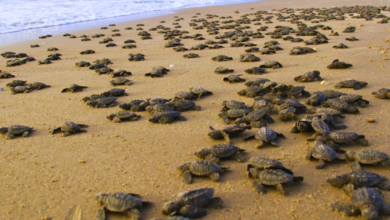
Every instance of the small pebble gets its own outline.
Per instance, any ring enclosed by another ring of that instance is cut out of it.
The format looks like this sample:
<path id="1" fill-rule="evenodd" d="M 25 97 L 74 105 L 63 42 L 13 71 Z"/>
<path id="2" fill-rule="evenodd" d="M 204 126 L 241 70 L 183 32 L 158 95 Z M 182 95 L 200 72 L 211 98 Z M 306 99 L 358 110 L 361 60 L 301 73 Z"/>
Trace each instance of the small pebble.
<path id="1" fill-rule="evenodd" d="M 366 120 L 368 121 L 366 122 L 373 123 L 376 121 L 374 118 L 370 118 Z"/>
<path id="2" fill-rule="evenodd" d="M 172 64 L 168 67 L 172 67 L 171 68 L 175 66 Z"/>
<path id="3" fill-rule="evenodd" d="M 369 59 L 369 62 L 372 62 L 372 59 Z"/>
<path id="4" fill-rule="evenodd" d="M 321 85 L 329 85 L 331 83 L 327 81 L 323 81 L 322 80 Z"/>

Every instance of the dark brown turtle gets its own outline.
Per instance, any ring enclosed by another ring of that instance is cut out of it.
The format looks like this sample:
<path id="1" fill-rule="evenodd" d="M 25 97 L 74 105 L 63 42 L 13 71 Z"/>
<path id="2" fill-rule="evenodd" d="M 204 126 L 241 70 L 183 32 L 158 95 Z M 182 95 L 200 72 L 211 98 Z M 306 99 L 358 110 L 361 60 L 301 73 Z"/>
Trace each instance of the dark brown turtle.
<path id="1" fill-rule="evenodd" d="M 211 58 L 213 59 L 211 60 L 219 62 L 224 61 L 228 61 L 233 59 L 234 58 L 223 55 L 219 55 Z"/>
<path id="2" fill-rule="evenodd" d="M 231 109 L 246 109 L 248 108 L 244 102 L 242 102 L 234 100 L 231 100 L 227 101 L 223 101 L 222 104 L 223 107 L 222 110 L 223 111 Z"/>
<path id="3" fill-rule="evenodd" d="M 71 92 L 71 93 L 83 91 L 83 89 L 88 88 L 87 86 L 80 86 L 76 84 L 72 84 L 67 88 L 66 88 L 61 91 L 62 93 L 67 92 Z"/>
<path id="4" fill-rule="evenodd" d="M 268 72 L 267 71 L 267 70 L 263 68 L 257 67 L 252 67 L 254 68 L 246 69 L 245 72 L 247 73 L 256 75 L 260 75 Z"/>
<path id="5" fill-rule="evenodd" d="M 252 127 L 245 124 L 240 124 L 242 125 L 228 126 L 221 130 L 216 130 L 212 127 L 210 125 L 211 132 L 208 133 L 208 136 L 213 139 L 216 140 L 218 140 L 225 139 L 227 143 L 225 144 L 230 144 L 230 138 L 233 137 L 237 136 L 244 132 L 246 130 L 250 130 L 251 128 Z"/>
<path id="6" fill-rule="evenodd" d="M 125 78 L 116 78 L 112 80 L 111 79 L 110 84 L 114 86 L 121 85 L 129 85 L 133 84 L 133 81 Z"/>
<path id="7" fill-rule="evenodd" d="M 371 94 L 375 97 L 381 99 L 390 99 L 390 89 L 384 88 L 382 88 L 377 91 L 372 92 Z"/>
<path id="8" fill-rule="evenodd" d="M 128 95 L 124 89 L 123 89 L 113 88 L 115 89 L 111 89 L 105 92 L 101 93 L 102 96 L 107 96 L 105 97 L 112 96 L 118 97 L 121 96 L 128 96 Z"/>
<path id="9" fill-rule="evenodd" d="M 111 77 L 113 78 L 117 77 L 126 76 L 132 75 L 132 73 L 128 71 L 121 69 L 111 72 Z"/>
<path id="10" fill-rule="evenodd" d="M 122 46 L 123 49 L 129 49 L 136 48 L 136 45 L 130 44 Z"/>
<path id="11" fill-rule="evenodd" d="M 1 134 L 7 139 L 13 139 L 17 137 L 18 136 L 27 137 L 29 134 L 33 129 L 34 128 L 26 126 L 20 125 L 13 125 L 9 127 L 0 127 L 0 134 Z"/>
<path id="12" fill-rule="evenodd" d="M 140 213 L 139 209 L 144 205 L 148 204 L 150 202 L 143 202 L 138 194 L 124 193 L 119 192 L 117 193 L 101 193 L 97 194 L 95 198 L 98 202 L 100 206 L 95 215 L 96 220 L 106 220 L 106 212 L 110 212 L 125 213 L 133 220 L 138 220 L 140 217 Z"/>
<path id="13" fill-rule="evenodd" d="M 318 114 L 325 113 L 329 114 L 333 117 L 345 118 L 345 117 L 341 112 L 341 111 L 334 109 L 330 108 L 326 108 L 320 107 L 318 108 L 308 108 L 308 113 L 314 114 Z"/>
<path id="14" fill-rule="evenodd" d="M 364 81 L 359 81 L 352 79 L 351 80 L 347 80 L 343 81 L 340 82 L 335 85 L 335 88 L 354 88 L 352 89 L 357 90 L 368 85 L 368 83 Z"/>
<path id="15" fill-rule="evenodd" d="M 268 93 L 262 96 L 256 97 L 255 100 L 258 100 L 263 99 L 268 101 L 274 104 L 279 105 L 283 104 L 285 101 L 285 99 L 279 95 L 270 93 Z"/>
<path id="16" fill-rule="evenodd" d="M 16 86 L 14 87 L 10 87 L 11 94 L 13 95 L 17 93 L 28 93 L 33 90 L 32 88 L 25 86 Z"/>
<path id="17" fill-rule="evenodd" d="M 206 48 L 208 48 L 208 46 L 204 44 L 198 44 L 196 45 L 191 47 L 191 50 L 202 50 Z"/>
<path id="18" fill-rule="evenodd" d="M 179 193 L 176 195 L 168 202 L 164 204 L 162 209 L 162 213 L 166 215 L 170 215 L 172 217 L 176 217 L 172 215 L 178 215 L 187 217 L 192 218 L 200 218 L 206 216 L 207 212 L 206 208 L 211 208 L 218 209 L 222 208 L 223 201 L 218 197 L 213 198 L 214 192 L 214 188 L 199 188 Z M 179 217 L 172 219 L 168 220 L 189 220 L 185 218 L 181 218 Z"/>
<path id="19" fill-rule="evenodd" d="M 104 67 L 102 68 L 96 69 L 95 71 L 98 75 L 105 74 L 109 74 L 113 72 L 114 72 L 114 70 L 110 68 L 106 67 Z"/>
<path id="20" fill-rule="evenodd" d="M 0 71 L 0 78 L 11 78 L 15 77 L 15 76 L 7 72 L 6 72 L 1 73 Z"/>
<path id="21" fill-rule="evenodd" d="M 328 98 L 327 96 L 320 94 L 314 94 L 310 96 L 308 100 L 306 100 L 306 104 L 316 106 L 323 105 L 324 103 Z"/>
<path id="22" fill-rule="evenodd" d="M 347 103 L 334 99 L 329 99 L 324 103 L 323 107 L 329 107 L 337 110 L 342 111 L 342 113 L 358 114 L 359 114 L 359 109 Z"/>
<path id="23" fill-rule="evenodd" d="M 345 93 L 342 93 L 338 91 L 332 90 L 326 90 L 322 91 L 314 92 L 314 94 L 321 94 L 326 96 L 331 99 L 337 97 L 342 96 L 340 95 L 345 95 Z"/>
<path id="24" fill-rule="evenodd" d="M 191 53 L 183 55 L 183 57 L 188 59 L 195 58 L 199 58 L 200 56 L 198 54 L 194 53 Z"/>
<path id="25" fill-rule="evenodd" d="M 230 83 L 244 82 L 246 80 L 240 77 L 241 76 L 243 75 L 241 74 L 238 75 L 229 75 L 228 77 L 224 77 L 223 80 L 224 81 L 226 81 Z"/>
<path id="26" fill-rule="evenodd" d="M 129 55 L 129 59 L 127 60 L 132 61 L 140 61 L 145 60 L 145 55 L 140 53 L 130 53 Z"/>
<path id="27" fill-rule="evenodd" d="M 114 63 L 110 60 L 106 58 L 101 58 L 99 59 L 94 61 L 93 63 L 101 63 L 107 66 L 107 65 L 112 64 Z"/>
<path id="28" fill-rule="evenodd" d="M 128 103 L 126 103 L 119 105 L 120 108 L 125 110 L 129 110 L 133 112 L 144 111 L 145 111 L 147 106 L 147 102 L 144 100 L 133 100 Z"/>
<path id="29" fill-rule="evenodd" d="M 181 164 L 178 168 L 179 171 L 182 172 L 183 177 L 183 181 L 188 184 L 191 184 L 193 180 L 192 181 L 192 176 L 209 176 L 213 181 L 218 182 L 220 177 L 220 173 L 229 169 L 228 167 L 221 167 L 218 165 L 210 161 L 206 160 L 201 160 L 199 161 L 195 161 L 187 163 Z"/>
<path id="30" fill-rule="evenodd" d="M 249 81 L 248 81 L 244 84 L 247 86 L 260 86 L 264 84 L 266 82 L 270 81 L 269 79 L 263 78 L 257 78 L 257 79 Z"/>
<path id="31" fill-rule="evenodd" d="M 260 68 L 271 68 L 275 69 L 283 67 L 282 64 L 281 64 L 277 61 L 267 61 L 267 62 L 261 65 L 260 64 Z"/>
<path id="32" fill-rule="evenodd" d="M 256 146 L 257 148 L 261 148 L 262 147 L 266 144 L 270 144 L 274 146 L 278 146 L 277 142 L 276 144 L 276 139 L 279 137 L 283 137 L 284 139 L 284 135 L 280 133 L 278 133 L 267 127 L 262 127 L 256 134 L 248 137 L 244 139 L 246 141 L 254 138 L 258 140 L 258 144 Z"/>
<path id="33" fill-rule="evenodd" d="M 141 116 L 135 114 L 135 113 L 127 111 L 119 111 L 119 112 L 112 114 L 111 114 L 106 118 L 116 123 L 119 123 L 123 121 L 134 121 L 138 120 Z"/>
<path id="34" fill-rule="evenodd" d="M 295 47 L 290 51 L 290 55 L 300 55 L 305 54 L 318 52 L 312 48 L 308 47 L 301 47 L 297 46 L 299 47 Z"/>
<path id="35" fill-rule="evenodd" d="M 254 55 L 255 54 L 250 54 L 248 53 L 246 54 L 241 54 L 240 57 L 239 61 L 242 62 L 255 62 L 260 61 L 260 58 Z"/>
<path id="36" fill-rule="evenodd" d="M 333 47 L 333 48 L 338 49 L 342 49 L 349 48 L 349 47 L 342 43 L 339 44 L 334 46 Z"/>
<path id="37" fill-rule="evenodd" d="M 174 51 L 179 52 L 188 51 L 188 49 L 184 47 L 180 46 L 175 47 L 173 49 Z"/>
<path id="38" fill-rule="evenodd" d="M 246 151 L 243 149 L 241 149 L 235 146 L 231 145 L 217 144 L 219 145 L 215 145 L 210 148 L 204 148 L 195 152 L 194 155 L 202 159 L 208 160 L 217 164 L 219 164 L 220 160 L 220 159 L 231 158 L 235 159 L 239 162 L 245 162 L 246 158 L 241 153 Z"/>
<path id="39" fill-rule="evenodd" d="M 321 81 L 323 80 L 320 76 L 320 71 L 314 70 L 315 71 L 311 71 L 306 73 L 302 75 L 300 75 L 294 78 L 294 81 L 305 82 Z"/>
<path id="40" fill-rule="evenodd" d="M 195 102 L 185 99 L 178 99 L 178 100 L 165 103 L 165 105 L 171 106 L 173 109 L 173 110 L 182 112 L 184 111 L 191 110 L 195 110 L 199 111 L 201 108 L 200 106 L 196 106 Z"/>
<path id="41" fill-rule="evenodd" d="M 86 54 L 93 54 L 96 52 L 94 50 L 88 49 L 86 50 L 85 50 L 79 53 L 83 55 Z"/>
<path id="42" fill-rule="evenodd" d="M 352 151 L 350 150 L 345 153 L 346 159 L 349 161 L 354 161 L 353 166 L 352 164 L 353 170 L 361 170 L 360 164 L 365 164 L 372 165 L 381 164 L 384 166 L 390 166 L 390 162 L 389 155 L 383 152 L 375 150 L 369 149 L 361 149 L 363 150 L 356 151 Z"/>
<path id="43" fill-rule="evenodd" d="M 347 216 L 356 216 L 361 215 L 364 219 L 369 220 L 373 220 L 378 219 L 380 214 L 387 215 L 385 216 L 390 216 L 390 207 L 387 205 L 382 197 L 382 193 L 379 189 L 363 187 L 358 189 L 357 189 L 351 193 L 351 204 L 340 202 L 332 203 L 331 206 L 332 210 L 340 213 Z"/>
<path id="44" fill-rule="evenodd" d="M 18 86 L 26 86 L 26 82 L 28 81 L 18 80 L 15 80 L 11 81 L 12 82 L 6 84 L 6 86 L 10 88 Z"/>
<path id="45" fill-rule="evenodd" d="M 338 100 L 351 104 L 355 104 L 361 107 L 367 107 L 367 106 L 369 103 L 369 101 L 362 99 L 362 97 L 361 95 L 353 94 L 345 94 L 347 95 L 342 95 L 337 98 Z"/>
<path id="46" fill-rule="evenodd" d="M 222 74 L 234 72 L 234 70 L 232 69 L 227 68 L 223 67 L 217 67 L 214 72 L 217 73 Z"/>
<path id="47" fill-rule="evenodd" d="M 82 61 L 80 61 L 74 64 L 78 67 L 87 67 L 91 65 L 90 62 Z"/>
<path id="48" fill-rule="evenodd" d="M 259 86 L 251 86 L 239 91 L 239 92 L 236 93 L 241 96 L 251 97 L 251 98 L 260 96 L 268 92 L 263 88 Z"/>
<path id="49" fill-rule="evenodd" d="M 39 90 L 44 88 L 48 88 L 52 86 L 48 85 L 47 85 L 43 83 L 39 82 L 35 82 L 33 83 L 27 84 L 27 87 L 32 90 L 36 89 Z"/>
<path id="50" fill-rule="evenodd" d="M 355 32 L 356 28 L 357 27 L 351 26 L 348 27 L 343 30 L 343 33 L 351 33 Z"/>
<path id="51" fill-rule="evenodd" d="M 152 117 L 149 120 L 149 122 L 155 123 L 168 124 L 173 122 L 177 120 L 184 121 L 187 119 L 181 115 L 181 112 L 177 111 L 168 111 L 156 112 L 156 111 L 152 113 Z"/>
<path id="52" fill-rule="evenodd" d="M 52 63 L 50 59 L 44 59 L 46 60 L 42 60 L 38 61 L 38 63 L 39 65 L 44 64 L 51 64 Z"/>
<path id="53" fill-rule="evenodd" d="M 195 99 L 195 96 L 192 94 L 188 92 L 184 91 L 180 92 L 179 92 L 175 94 L 175 96 L 174 100 L 183 99 L 191 100 Z"/>
<path id="54" fill-rule="evenodd" d="M 211 95 L 213 93 L 201 87 L 197 86 L 198 87 L 191 87 L 189 90 L 189 92 L 193 95 L 197 95 L 198 97 L 198 99 L 202 97 L 203 96 Z"/>
<path id="55" fill-rule="evenodd" d="M 354 37 L 348 37 L 350 38 L 346 38 L 346 40 L 351 41 L 356 41 L 360 40 Z"/>
<path id="56" fill-rule="evenodd" d="M 253 168 L 249 168 L 248 172 L 248 176 L 255 179 L 252 185 L 258 193 L 262 194 L 266 193 L 266 189 L 265 186 L 275 186 L 278 192 L 282 193 L 284 195 L 285 193 L 283 188 L 283 184 L 295 183 L 296 182 L 301 182 L 303 181 L 303 177 L 296 177 L 291 173 L 278 169 L 262 169 L 251 167 Z"/>
<path id="57" fill-rule="evenodd" d="M 52 131 L 52 134 L 61 133 L 61 132 L 63 133 L 63 137 L 68 136 L 72 134 L 85 132 L 87 131 L 80 129 L 89 126 L 82 124 L 78 124 L 71 122 L 65 122 L 63 126 L 56 128 Z"/>
<path id="58" fill-rule="evenodd" d="M 116 97 L 108 96 L 110 97 L 99 98 L 94 100 L 88 101 L 85 103 L 89 106 L 91 106 L 97 108 L 104 108 L 113 107 L 117 104 L 116 103 L 117 98 Z"/>
<path id="59" fill-rule="evenodd" d="M 107 96 L 96 94 L 92 94 L 92 95 L 82 98 L 82 101 L 86 102 L 89 101 L 95 100 L 97 99 L 106 97 Z"/>
<path id="60" fill-rule="evenodd" d="M 274 123 L 274 120 L 268 114 L 268 109 L 262 108 L 264 109 L 261 109 L 255 110 L 251 112 L 240 118 L 236 119 L 235 124 L 241 124 L 243 123 L 248 124 L 252 127 L 256 128 L 260 128 L 266 126 L 267 126 L 267 122 L 270 123 Z"/>
<path id="61" fill-rule="evenodd" d="M 331 131 L 329 135 L 325 136 L 320 136 L 315 140 L 320 141 L 328 145 L 333 148 L 339 148 L 338 144 L 344 144 L 350 142 L 355 142 L 361 145 L 362 146 L 368 146 L 368 141 L 366 140 L 364 135 L 358 135 L 358 134 L 354 132 L 344 131 Z"/>
<path id="62" fill-rule="evenodd" d="M 164 104 L 156 104 L 154 105 L 150 105 L 146 107 L 146 111 L 147 111 L 153 115 L 154 114 L 157 112 L 165 112 L 174 111 L 174 108 L 168 105 Z"/>
<path id="63" fill-rule="evenodd" d="M 58 51 L 58 48 L 54 47 L 51 47 L 47 48 L 47 51 Z"/>
<path id="64" fill-rule="evenodd" d="M 324 144 L 321 142 L 315 141 L 313 145 L 309 150 L 306 156 L 306 159 L 309 160 L 312 158 L 317 159 L 318 161 L 316 168 L 319 169 L 323 168 L 325 165 L 325 161 L 329 161 L 329 162 L 337 159 L 340 160 L 345 160 L 345 158 L 340 157 L 335 150 L 334 150 L 325 144 Z"/>
<path id="65" fill-rule="evenodd" d="M 332 64 L 328 65 L 327 68 L 330 69 L 342 69 L 349 68 L 353 66 L 352 64 L 344 63 L 346 62 L 341 62 L 337 59 L 333 61 Z"/>

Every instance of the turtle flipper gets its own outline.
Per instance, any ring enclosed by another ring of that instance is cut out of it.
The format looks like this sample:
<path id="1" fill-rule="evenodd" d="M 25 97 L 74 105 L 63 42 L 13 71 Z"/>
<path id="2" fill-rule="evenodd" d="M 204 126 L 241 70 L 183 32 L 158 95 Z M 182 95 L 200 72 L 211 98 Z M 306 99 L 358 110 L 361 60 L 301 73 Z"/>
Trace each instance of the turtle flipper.
<path id="1" fill-rule="evenodd" d="M 6 139 L 15 139 L 16 138 L 15 135 L 12 134 L 8 132 L 4 135 Z"/>
<path id="2" fill-rule="evenodd" d="M 360 163 L 358 161 L 354 161 L 351 166 L 351 169 L 354 171 L 362 171 L 362 169 Z"/>
<path id="3" fill-rule="evenodd" d="M 131 209 L 127 211 L 127 213 L 131 220 L 139 220 L 140 218 L 140 212 L 139 210 L 134 208 L 135 209 Z"/>
<path id="4" fill-rule="evenodd" d="M 30 131 L 26 131 L 22 133 L 22 137 L 27 137 L 29 135 Z"/>
<path id="5" fill-rule="evenodd" d="M 306 155 L 305 159 L 308 160 L 310 160 L 312 155 L 312 152 L 313 151 L 309 150 Z"/>
<path id="6" fill-rule="evenodd" d="M 96 220 L 105 220 L 106 218 L 106 212 L 104 207 L 102 205 L 97 211 L 95 215 Z"/>
<path id="7" fill-rule="evenodd" d="M 253 181 L 252 185 L 255 189 L 255 191 L 261 194 L 265 194 L 266 193 L 266 189 L 265 189 L 264 185 L 262 185 L 260 181 L 256 179 L 257 180 Z"/>
<path id="8" fill-rule="evenodd" d="M 226 141 L 226 144 L 229 145 L 230 145 L 230 140 L 229 135 L 225 132 L 222 131 L 221 133 Z"/>
<path id="9" fill-rule="evenodd" d="M 256 148 L 260 148 L 264 146 L 265 144 L 265 142 L 260 140 L 259 141 L 256 147 Z"/>
<path id="10" fill-rule="evenodd" d="M 192 175 L 190 171 L 188 170 L 184 172 L 183 175 L 183 181 L 188 184 L 191 184 L 192 182 Z"/>
<path id="11" fill-rule="evenodd" d="M 210 161 L 216 164 L 219 164 L 220 161 L 219 158 L 216 157 L 210 154 L 206 156 L 205 160 L 206 160 Z"/>
<path id="12" fill-rule="evenodd" d="M 215 172 L 210 175 L 209 176 L 211 179 L 212 180 L 215 182 L 218 182 L 220 178 L 220 174 L 217 172 Z"/>
<path id="13" fill-rule="evenodd" d="M 345 193 L 350 196 L 352 196 L 353 192 L 355 191 L 355 187 L 354 185 L 349 183 L 350 184 L 345 184 L 342 188 Z"/>
<path id="14" fill-rule="evenodd" d="M 242 154 L 236 154 L 232 157 L 239 162 L 246 162 L 247 160 L 247 158 Z"/>
<path id="15" fill-rule="evenodd" d="M 121 123 L 121 121 L 122 121 L 119 117 L 115 116 L 112 121 L 115 123 Z"/>
<path id="16" fill-rule="evenodd" d="M 321 169 L 324 168 L 325 164 L 326 163 L 322 160 L 319 160 L 316 166 L 317 169 Z"/>
<path id="17" fill-rule="evenodd" d="M 229 124 L 228 117 L 224 116 L 223 118 L 222 116 L 222 120 L 225 124 Z"/>
<path id="18" fill-rule="evenodd" d="M 276 187 L 277 191 L 284 195 L 285 193 L 283 187 L 281 183 L 277 184 Z"/>
<path id="19" fill-rule="evenodd" d="M 337 202 L 332 204 L 331 203 L 331 207 L 333 211 L 336 211 L 348 216 L 356 216 L 360 214 L 360 210 L 355 206 L 351 204 L 347 204 L 342 202 Z"/>

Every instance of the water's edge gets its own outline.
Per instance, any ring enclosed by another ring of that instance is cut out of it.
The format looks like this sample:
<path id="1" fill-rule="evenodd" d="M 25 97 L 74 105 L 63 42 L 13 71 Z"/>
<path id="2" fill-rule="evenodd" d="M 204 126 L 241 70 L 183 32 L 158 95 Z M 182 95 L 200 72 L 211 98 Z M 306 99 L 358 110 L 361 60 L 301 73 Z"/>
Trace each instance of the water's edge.
<path id="1" fill-rule="evenodd" d="M 48 26 L 50 27 L 35 28 L 19 31 L 7 33 L 0 33 L 0 46 L 17 43 L 23 41 L 35 39 L 42 35 L 50 34 L 53 35 L 62 34 L 68 32 L 86 29 L 108 25 L 112 23 L 121 23 L 155 17 L 158 17 L 174 13 L 181 10 L 191 8 L 200 8 L 221 5 L 225 5 L 244 4 L 258 1 L 260 0 L 250 0 L 245 2 L 241 1 L 233 2 L 227 4 L 225 3 L 219 3 L 211 4 L 203 6 L 178 8 L 173 10 L 167 10 L 153 11 L 134 14 L 124 16 L 120 16 L 109 18 L 93 20 L 75 23 L 62 25 Z"/>

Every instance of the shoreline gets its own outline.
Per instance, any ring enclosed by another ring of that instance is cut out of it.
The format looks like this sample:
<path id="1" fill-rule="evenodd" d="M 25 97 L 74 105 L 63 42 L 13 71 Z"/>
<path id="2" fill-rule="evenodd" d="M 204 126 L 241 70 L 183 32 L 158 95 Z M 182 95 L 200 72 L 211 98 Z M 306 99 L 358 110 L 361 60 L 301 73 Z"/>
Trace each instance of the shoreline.
<path id="1" fill-rule="evenodd" d="M 35 128 L 27 138 L 19 137 L 13 140 L 7 140 L 0 136 L 0 193 L 3 197 L 0 220 L 17 219 L 57 219 L 92 220 L 99 206 L 93 197 L 100 192 L 116 192 L 135 193 L 141 195 L 143 201 L 150 201 L 153 205 L 141 209 L 141 219 L 164 218 L 160 209 L 173 195 L 188 190 L 206 187 L 214 188 L 216 197 L 222 198 L 225 206 L 219 210 L 208 209 L 208 215 L 202 219 L 238 220 L 257 219 L 272 220 L 276 219 L 351 220 L 331 210 L 329 204 L 338 201 L 349 202 L 350 198 L 340 189 L 335 188 L 326 183 L 329 177 L 351 172 L 351 162 L 329 162 L 324 169 L 315 169 L 317 161 L 305 161 L 305 156 L 312 143 L 305 140 L 313 134 L 295 134 L 290 132 L 296 121 L 281 121 L 277 114 L 270 114 L 276 123 L 269 123 L 270 128 L 286 137 L 278 141 L 279 147 L 267 146 L 258 150 L 256 141 L 243 141 L 247 137 L 254 134 L 260 129 L 254 128 L 231 140 L 233 145 L 246 150 L 245 158 L 264 156 L 278 160 L 296 175 L 305 177 L 302 183 L 285 187 L 286 195 L 282 196 L 274 187 L 267 187 L 268 192 L 263 195 L 256 193 L 252 186 L 252 181 L 246 175 L 247 164 L 231 160 L 222 161 L 221 166 L 230 167 L 230 172 L 221 174 L 220 182 L 214 182 L 207 178 L 194 178 L 194 183 L 189 185 L 184 183 L 177 170 L 179 164 L 199 160 L 193 153 L 197 150 L 226 142 L 222 140 L 212 140 L 208 135 L 211 126 L 219 130 L 226 127 L 218 115 L 225 100 L 237 100 L 251 107 L 254 102 L 253 98 L 239 96 L 237 92 L 248 87 L 241 83 L 227 83 L 222 79 L 228 75 L 215 74 L 214 70 L 220 66 L 231 69 L 247 81 L 264 77 L 280 84 L 303 86 L 310 93 L 330 89 L 350 94 L 358 94 L 371 103 L 365 108 L 360 108 L 360 115 L 346 114 L 342 122 L 352 131 L 365 136 L 369 142 L 369 148 L 353 144 L 345 146 L 344 150 L 376 149 L 389 154 L 390 128 L 389 100 L 374 99 L 371 92 L 390 85 L 389 71 L 390 61 L 384 60 L 385 48 L 389 47 L 389 28 L 387 24 L 377 24 L 377 20 L 353 19 L 349 16 L 343 21 L 330 20 L 318 23 L 299 19 L 310 27 L 320 24 L 332 27 L 340 36 L 330 36 L 331 30 L 317 29 L 329 38 L 329 43 L 307 46 L 315 49 L 316 53 L 292 56 L 288 53 L 296 46 L 306 46 L 303 42 L 298 43 L 272 38 L 264 33 L 272 31 L 279 25 L 298 29 L 297 24 L 278 20 L 274 17 L 269 25 L 262 20 L 260 25 L 248 24 L 254 31 L 261 26 L 269 26 L 268 30 L 263 32 L 264 38 L 252 38 L 248 41 L 261 49 L 266 41 L 277 40 L 283 49 L 269 55 L 253 53 L 262 59 L 257 62 L 239 62 L 239 57 L 249 47 L 230 47 L 231 40 L 220 49 L 209 49 L 178 52 L 163 46 L 168 42 L 160 32 L 148 30 L 160 24 L 173 29 L 174 15 L 185 19 L 178 22 L 191 36 L 200 32 L 206 40 L 180 39 L 186 49 L 213 39 L 217 35 L 209 35 L 206 28 L 195 30 L 189 24 L 198 11 L 198 19 L 205 18 L 207 13 L 231 17 L 235 20 L 246 14 L 285 8 L 298 8 L 366 5 L 367 0 L 321 1 L 295 0 L 264 0 L 251 3 L 183 9 L 168 15 L 120 23 L 106 31 L 97 27 L 71 31 L 78 38 L 72 39 L 58 35 L 45 39 L 34 39 L 0 46 L 0 54 L 6 51 L 23 52 L 39 60 L 45 59 L 51 52 L 46 51 L 48 47 L 57 47 L 62 58 L 48 65 L 39 65 L 36 61 L 13 67 L 5 67 L 6 59 L 0 56 L 0 70 L 13 74 L 16 78 L 0 79 L 2 116 L 0 120 L 0 126 L 23 125 Z M 174 99 L 176 92 L 186 91 L 195 86 L 202 87 L 214 93 L 194 101 L 201 111 L 187 111 L 180 114 L 188 120 L 165 124 L 154 124 L 148 121 L 151 116 L 148 112 L 134 112 L 141 117 L 137 121 L 114 123 L 108 120 L 106 116 L 122 110 L 117 106 L 131 101 L 152 98 Z M 99 75 L 86 67 L 80 68 L 75 66 L 75 62 L 84 61 L 92 62 L 103 57 L 113 61 L 108 67 L 115 70 L 123 69 L 133 73 L 125 79 L 134 81 L 132 85 L 113 87 L 109 82 L 113 79 L 107 74 Z M 129 96 L 119 97 L 115 107 L 97 109 L 86 105 L 82 98 L 95 94 L 100 94 L 113 88 L 125 89 Z M 12 95 L 6 84 L 15 79 L 48 84 L 50 88 Z M 84 133 L 63 137 L 59 134 L 52 135 L 51 131 L 66 121 L 89 125 Z M 107 47 L 99 42 L 101 37 L 83 43 L 78 36 L 103 33 L 110 38 L 112 28 L 120 29 L 121 37 L 113 37 L 116 47 Z M 330 85 L 322 85 L 318 82 L 303 83 L 294 81 L 294 77 L 316 69 Z M 274 60 L 283 64 L 283 68 L 269 69 L 262 75 L 247 74 L 245 70 Z M 344 88 L 335 90 L 336 83 L 350 78 L 369 82 L 367 86 L 358 90 Z M 162 66 L 171 70 L 164 77 L 151 78 L 144 75 L 157 66 Z M 340 70 L 331 70 L 326 67 L 335 59 L 353 64 L 352 68 Z M 368 166 L 363 169 L 390 178 L 389 168 L 380 166 Z M 150 33 L 153 39 L 142 41 L 136 29 L 136 23 L 145 23 L 144 30 Z M 77 93 L 60 93 L 72 83 L 89 87 Z M 138 62 L 128 61 L 129 53 L 143 53 L 146 59 Z M 226 55 L 234 59 L 226 62 L 214 62 L 211 58 L 217 55 Z M 136 49 L 121 49 L 127 39 L 135 40 Z M 125 214 L 110 214 L 108 220 L 129 219 Z M 200 58 L 186 59 L 182 56 L 190 52 L 199 54 Z M 356 26 L 356 33 L 341 33 L 348 26 Z M 346 44 L 349 49 L 335 49 L 331 47 L 340 43 Z M 80 52 L 87 49 L 95 50 L 95 54 L 81 55 Z M 371 1 L 369 5 L 380 6 L 382 0 Z M 353 36 L 360 40 L 351 42 L 344 39 Z M 308 99 L 300 96 L 296 99 L 303 104 Z M 385 199 L 389 205 L 389 192 L 383 192 Z M 234 29 L 219 29 L 219 35 Z M 314 36 L 298 36 L 306 41 Z M 39 48 L 31 48 L 29 44 L 40 44 Z M 367 123 L 368 118 L 374 118 L 376 123 Z M 225 21 L 219 18 L 207 19 L 214 21 Z M 130 25 L 134 30 L 123 30 Z"/>

